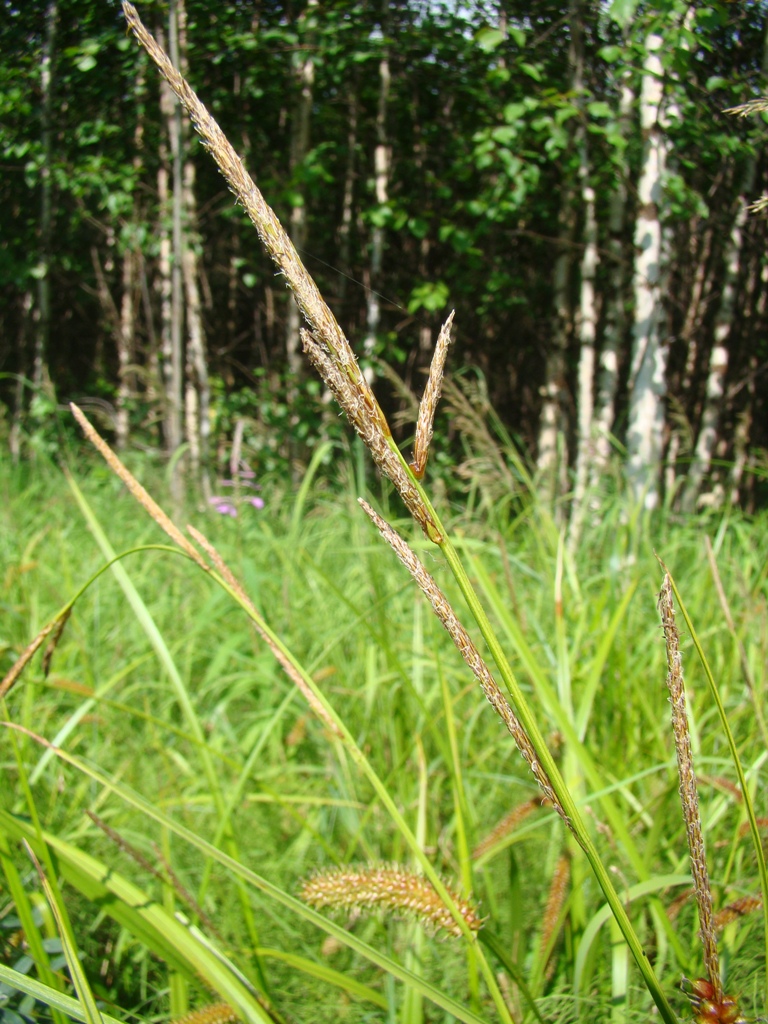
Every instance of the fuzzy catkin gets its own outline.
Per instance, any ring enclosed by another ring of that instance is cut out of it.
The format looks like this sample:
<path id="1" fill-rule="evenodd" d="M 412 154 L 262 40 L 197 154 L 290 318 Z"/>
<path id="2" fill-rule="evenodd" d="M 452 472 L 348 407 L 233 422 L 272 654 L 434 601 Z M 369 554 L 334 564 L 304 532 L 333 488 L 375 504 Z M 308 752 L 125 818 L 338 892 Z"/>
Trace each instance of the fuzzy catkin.
<path id="1" fill-rule="evenodd" d="M 313 907 L 350 910 L 382 910 L 394 914 L 414 917 L 427 927 L 436 931 L 443 931 L 457 937 L 462 934 L 457 922 L 427 879 L 396 865 L 373 865 L 365 867 L 345 867 L 317 874 L 303 883 L 300 893 L 302 899 Z M 482 922 L 471 902 L 460 897 L 449 889 L 450 894 L 468 928 L 475 933 L 480 929 Z"/>

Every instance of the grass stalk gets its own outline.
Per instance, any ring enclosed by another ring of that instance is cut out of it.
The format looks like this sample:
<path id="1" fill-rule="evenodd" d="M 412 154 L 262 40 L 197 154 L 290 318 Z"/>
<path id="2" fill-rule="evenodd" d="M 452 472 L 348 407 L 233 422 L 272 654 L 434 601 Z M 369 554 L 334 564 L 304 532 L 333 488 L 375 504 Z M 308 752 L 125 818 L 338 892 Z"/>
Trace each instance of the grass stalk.
<path id="1" fill-rule="evenodd" d="M 722 729 L 727 741 L 734 766 L 737 775 L 751 834 L 762 897 L 765 969 L 764 1012 L 768 1014 L 768 874 L 763 846 L 752 799 L 734 737 L 715 679 L 695 628 L 672 575 L 668 571 L 665 565 L 661 562 L 662 568 L 669 578 L 669 582 L 677 605 L 683 617 L 705 674 L 713 701 L 716 706 Z"/>
<path id="2" fill-rule="evenodd" d="M 455 548 L 423 491 L 422 498 L 427 506 L 432 521 L 441 537 L 440 547 L 487 645 L 509 692 L 521 724 L 529 738 L 542 771 L 549 780 L 556 799 L 562 809 L 562 816 L 585 855 L 653 999 L 666 1024 L 675 1024 L 677 1018 L 662 989 L 618 894 L 594 844 L 571 793 L 566 785 L 539 729 L 537 722 L 506 658 L 485 611 L 478 598 Z"/>
<path id="3" fill-rule="evenodd" d="M 66 751 L 57 748 L 55 755 L 155 822 L 257 890 L 342 943 L 396 979 L 421 991 L 428 999 L 465 1024 L 486 1024 L 482 1018 L 397 962 L 356 937 L 352 932 L 317 912 L 167 815 L 155 805 L 131 789 Z M 120 913 L 132 928 L 136 927 L 125 914 L 122 904 L 157 923 L 163 930 L 157 938 L 170 937 L 182 954 L 192 948 L 192 935 L 174 919 L 169 919 L 154 902 L 111 870 L 57 837 L 44 832 L 43 837 L 58 857 L 64 877 L 85 890 L 90 897 L 102 899 L 109 904 L 110 913 Z M 27 838 L 35 849 L 38 837 L 30 826 L 0 810 L 0 826 L 13 838 Z M 255 1019 L 252 995 L 246 1003 L 241 981 L 239 997 L 235 987 L 226 1000 L 244 1011 L 246 1021 L 263 1020 L 263 1015 Z M 7 727 L 23 733 L 45 746 L 50 746 L 44 739 L 8 722 Z M 161 955 L 180 964 L 184 962 L 169 946 Z M 195 954 L 210 972 L 210 959 L 198 949 Z M 219 974 L 230 986 L 238 979 L 220 969 Z M 109 902 L 111 891 L 119 897 Z M 223 981 L 217 989 L 224 996 Z"/>
<path id="4" fill-rule="evenodd" d="M 381 410 L 357 364 L 349 343 L 302 263 L 292 243 L 218 125 L 142 24 L 134 8 L 124 0 L 123 8 L 128 24 L 183 104 L 217 164 L 251 218 L 266 249 L 287 280 L 310 329 L 302 332 L 304 349 L 382 471 L 393 482 L 404 503 L 427 537 L 440 546 L 511 696 L 522 729 L 517 740 L 532 771 L 583 850 L 636 961 L 645 982 L 666 1024 L 672 1024 L 676 1019 L 580 815 L 575 802 L 559 772 L 456 551 L 417 478 L 400 453 Z M 491 990 L 498 1009 L 504 1019 L 509 1015 L 494 980 Z M 416 470 L 422 470 L 428 452 L 420 449 Z M 419 434 L 424 441 L 428 437 L 426 428 Z M 503 711 L 502 702 L 496 702 L 496 711 Z"/>

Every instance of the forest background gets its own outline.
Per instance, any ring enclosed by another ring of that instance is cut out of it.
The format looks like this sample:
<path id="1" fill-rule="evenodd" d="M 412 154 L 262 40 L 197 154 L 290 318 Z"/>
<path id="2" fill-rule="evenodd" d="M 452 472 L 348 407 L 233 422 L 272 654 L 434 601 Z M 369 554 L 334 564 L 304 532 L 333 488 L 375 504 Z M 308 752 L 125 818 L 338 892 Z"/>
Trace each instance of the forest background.
<path id="1" fill-rule="evenodd" d="M 457 396 L 481 412 L 491 406 L 540 470 L 544 496 L 570 495 L 577 512 L 588 488 L 601 486 L 613 451 L 621 456 L 634 497 L 684 507 L 735 500 L 754 507 L 766 466 L 766 265 L 763 220 L 747 211 L 765 184 L 765 117 L 738 118 L 723 111 L 761 95 L 767 70 L 766 6 L 761 2 L 463 3 L 396 2 L 203 3 L 175 0 L 142 4 L 141 12 L 233 141 L 285 225 L 372 376 L 387 412 L 412 412 L 441 320 L 455 307 Z M 52 410 L 75 398 L 119 446 L 181 455 L 206 486 L 232 444 L 262 473 L 300 465 L 317 438 L 342 436 L 341 426 L 302 362 L 298 310 L 169 93 L 128 37 L 116 1 L 64 0 L 18 4 L 3 0 L 0 39 L 0 393 L 5 441 L 18 456 L 24 435 L 56 447 Z"/>
<path id="2" fill-rule="evenodd" d="M 90 985 L 121 1018 L 179 1019 L 214 992 L 254 1020 L 265 1019 L 262 991 L 299 1020 L 354 1018 L 424 1024 L 429 1001 L 457 1019 L 649 1020 L 650 999 L 709 1014 L 679 990 L 681 976 L 705 985 L 662 682 L 668 667 L 656 609 L 660 554 L 681 584 L 717 681 L 765 823 L 766 538 L 766 221 L 750 208 L 766 190 L 765 114 L 741 118 L 725 111 L 766 94 L 768 9 L 765 3 L 352 3 L 142 2 L 139 12 L 220 122 L 283 221 L 352 342 L 405 449 L 439 326 L 456 309 L 455 336 L 427 474 L 456 542 L 416 540 L 449 596 L 490 640 L 505 681 L 519 672 L 577 806 L 585 806 L 603 870 L 615 873 L 659 985 L 645 993 L 569 833 L 537 799 L 527 767 L 480 697 L 440 623 L 432 618 L 361 516 L 357 498 L 366 493 L 391 516 L 386 488 L 368 488 L 361 444 L 345 454 L 347 429 L 302 359 L 297 309 L 248 223 L 111 0 L 0 1 L 0 445 L 0 555 L 7 704 L 0 814 L 0 863 L 11 895 L 0 912 L 1 967 L 38 975 L 56 995 L 64 947 L 49 922 L 34 921 L 43 897 L 18 845 L 37 816 L 75 872 L 66 894 Z M 702 677 L 690 658 L 691 713 L 726 988 L 748 1019 L 768 1013 L 756 863 L 746 845 L 744 805 Z M 479 938 L 495 960 L 477 959 L 388 914 L 339 926 L 294 897 L 302 880 L 327 866 L 407 862 L 456 878 L 487 916 Z M 73 398 L 154 491 L 160 466 L 188 508 L 204 495 L 224 514 L 207 516 L 205 533 L 235 568 L 219 594 L 187 558 L 173 558 L 106 470 L 86 460 L 66 403 Z M 214 949 L 199 981 L 199 943 L 175 916 L 178 902 L 238 963 L 234 990 Z M 13 979 L 0 990 L 0 1024 L 32 1018 L 36 1000 Z M 122 888 L 106 920 L 83 866 L 124 886 L 123 870 L 143 893 Z M 255 638 L 249 622 L 280 642 L 277 659 Z M 269 617 L 240 595 L 238 577 Z M 40 665 L 31 657 L 54 630 Z M 232 615 L 233 594 L 252 619 Z"/>

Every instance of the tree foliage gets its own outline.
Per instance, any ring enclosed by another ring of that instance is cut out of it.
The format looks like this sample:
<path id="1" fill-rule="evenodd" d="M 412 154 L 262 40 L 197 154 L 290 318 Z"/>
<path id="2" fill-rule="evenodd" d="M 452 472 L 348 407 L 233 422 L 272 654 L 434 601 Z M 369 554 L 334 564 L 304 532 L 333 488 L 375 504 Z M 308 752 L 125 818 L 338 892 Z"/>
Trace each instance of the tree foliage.
<path id="1" fill-rule="evenodd" d="M 382 3 L 348 0 L 324 4 L 185 0 L 190 82 L 234 142 L 279 217 L 301 202 L 307 209 L 306 261 L 354 343 L 365 336 L 372 230 L 385 229 L 382 318 L 375 354 L 418 392 L 436 330 L 451 308 L 457 308 L 456 366 L 477 365 L 487 378 L 490 399 L 507 426 L 531 449 L 535 444 L 553 322 L 553 265 L 567 247 L 575 251 L 568 278 L 571 326 L 561 396 L 566 453 L 575 451 L 580 233 L 584 214 L 578 194 L 581 148 L 587 145 L 598 227 L 598 350 L 602 344 L 610 293 L 620 279 L 624 307 L 632 309 L 633 232 L 643 140 L 636 106 L 628 119 L 621 109 L 622 88 L 638 94 L 647 38 L 662 35 L 663 107 L 658 116 L 670 151 L 661 208 L 664 231 L 663 343 L 668 347 L 664 449 L 676 438 L 669 494 L 685 471 L 701 418 L 726 252 L 748 161 L 757 162 L 756 196 L 764 190 L 763 118 L 736 119 L 723 111 L 762 94 L 765 10 L 759 2 L 583 2 L 578 6 L 584 78 L 574 90 L 570 64 L 573 4 L 549 2 Z M 98 268 L 116 310 L 122 301 L 124 253 L 140 253 L 133 348 L 132 431 L 151 444 L 164 414 L 158 343 L 160 319 L 159 249 L 168 213 L 158 199 L 158 172 L 170 159 L 157 79 L 126 34 L 116 1 L 59 0 L 52 70 L 54 219 L 49 253 L 41 254 L 40 193 L 45 161 L 41 117 L 41 62 L 46 24 L 41 5 L 2 0 L 0 53 L 0 373 L 33 377 L 36 322 L 35 281 L 49 265 L 53 329 L 44 355 L 47 375 L 57 399 L 91 397 L 109 411 L 117 399 L 119 357 Z M 214 437 L 222 450 L 238 415 L 257 425 L 286 381 L 284 323 L 289 299 L 202 148 L 191 138 L 184 159 L 195 165 L 197 252 L 209 370 L 215 383 Z M 736 459 L 737 426 L 748 421 L 745 451 L 765 445 L 765 402 L 759 386 L 766 364 L 763 226 L 753 217 L 744 230 L 717 456 Z M 297 60 L 311 51 L 315 71 L 309 149 L 293 167 L 290 154 Z M 379 62 L 386 51 L 391 73 L 386 130 L 392 160 L 387 202 L 377 203 L 374 187 Z M 619 387 L 613 433 L 622 441 L 627 430 L 629 330 L 619 352 Z M 325 416 L 320 401 L 291 420 L 297 439 L 320 430 Z M 146 23 L 168 34 L 169 0 L 155 0 L 140 7 Z M 611 240 L 610 198 L 625 189 L 626 211 L 621 237 Z M 29 409 L 9 376 L 1 392 L 11 417 Z M 573 194 L 572 227 L 564 231 L 560 198 Z M 386 406 L 400 401 L 390 382 L 376 385 Z"/>

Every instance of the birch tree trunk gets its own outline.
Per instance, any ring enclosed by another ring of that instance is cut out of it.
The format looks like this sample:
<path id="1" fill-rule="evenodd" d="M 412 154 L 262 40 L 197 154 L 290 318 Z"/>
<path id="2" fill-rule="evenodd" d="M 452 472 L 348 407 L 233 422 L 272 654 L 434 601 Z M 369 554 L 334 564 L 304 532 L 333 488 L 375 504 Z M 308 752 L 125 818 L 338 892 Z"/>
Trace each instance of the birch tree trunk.
<path id="1" fill-rule="evenodd" d="M 683 511 L 692 512 L 701 496 L 702 483 L 710 468 L 718 436 L 721 410 L 725 393 L 725 382 L 729 361 L 729 349 L 734 319 L 738 284 L 741 273 L 743 235 L 756 178 L 757 160 L 753 154 L 748 160 L 725 256 L 725 270 L 720 302 L 716 316 L 713 344 L 710 355 L 704 404 L 694 456 L 688 473 L 681 503 Z M 768 74 L 768 19 L 765 21 L 762 72 L 763 87 Z"/>
<path id="2" fill-rule="evenodd" d="M 158 270 L 161 307 L 160 347 L 164 402 L 163 427 L 166 452 L 170 456 L 176 451 L 182 440 L 181 414 L 182 408 L 181 344 L 182 337 L 181 240 L 181 122 L 177 101 L 164 79 L 160 82 L 160 103 L 167 134 L 160 147 L 160 160 L 158 172 L 158 192 L 161 214 Z M 172 1 L 169 15 L 171 54 L 175 50 L 178 59 L 175 5 Z M 169 171 L 169 146 L 173 178 L 173 190 Z M 164 32 L 158 31 L 158 40 L 162 47 Z"/>
<path id="3" fill-rule="evenodd" d="M 725 381 L 729 360 L 729 344 L 733 323 L 738 280 L 740 275 L 743 231 L 748 213 L 749 200 L 755 179 L 755 161 L 750 159 L 750 165 L 746 174 L 726 252 L 724 281 L 715 323 L 714 341 L 710 354 L 707 376 L 705 399 L 695 451 L 687 476 L 680 505 L 684 512 L 693 512 L 699 499 L 703 481 L 709 471 L 718 437 L 718 429 L 725 390 Z"/>
<path id="4" fill-rule="evenodd" d="M 597 225 L 595 206 L 595 191 L 589 182 L 589 166 L 585 138 L 582 143 L 582 202 L 585 220 L 583 232 L 584 248 L 581 265 L 580 317 L 578 331 L 580 348 L 578 372 L 578 394 L 577 398 L 578 440 L 576 469 L 568 539 L 569 549 L 573 552 L 579 543 L 585 511 L 585 501 L 591 467 L 594 463 L 595 441 L 593 417 L 594 407 L 595 348 L 597 318 L 595 284 L 596 269 L 598 264 Z"/>
<path id="5" fill-rule="evenodd" d="M 730 500 L 732 504 L 739 504 L 750 514 L 754 511 L 755 475 L 747 472 L 748 467 L 754 466 L 759 457 L 750 451 L 750 444 L 759 376 L 761 369 L 757 351 L 753 351 L 748 359 L 744 381 L 747 398 L 736 418 L 733 442 L 732 462 L 729 481 Z M 750 285 L 748 292 L 757 296 L 757 301 L 750 304 L 754 323 L 764 324 L 768 297 L 768 263 L 763 256 L 750 275 Z"/>
<path id="6" fill-rule="evenodd" d="M 183 221 L 183 121 L 180 103 L 174 94 L 172 98 L 172 114 L 168 123 L 173 172 L 172 207 L 172 248 L 173 254 L 171 270 L 171 343 L 169 409 L 172 419 L 172 442 L 171 455 L 182 442 L 183 382 L 183 326 L 184 320 L 183 287 L 184 242 Z M 170 57 L 175 66 L 179 67 L 177 0 L 170 0 L 169 15 L 169 39 Z M 180 497 L 180 478 L 178 473 L 174 473 L 172 487 L 175 501 Z"/>
<path id="7" fill-rule="evenodd" d="M 131 244 L 123 251 L 122 290 L 119 324 L 119 329 L 116 336 L 118 361 L 118 378 L 116 400 L 116 447 L 120 450 L 127 446 L 129 431 L 129 412 L 128 403 L 133 390 L 132 383 L 129 379 L 131 365 L 134 361 L 135 311 L 135 273 L 136 257 Z"/>
<path id="8" fill-rule="evenodd" d="M 299 88 L 292 124 L 291 153 L 291 170 L 294 174 L 309 152 L 311 113 L 312 109 L 315 67 L 311 48 L 300 51 L 296 56 L 294 72 Z M 286 333 L 286 355 L 290 371 L 296 378 L 300 375 L 303 363 L 299 334 L 301 318 L 297 304 L 291 295 L 288 302 Z M 289 234 L 292 241 L 301 254 L 306 242 L 306 211 L 303 185 L 297 190 L 301 200 L 294 203 L 290 214 Z M 307 22 L 314 17 L 319 0 L 309 0 L 307 8 L 300 17 L 300 22 Z"/>
<path id="9" fill-rule="evenodd" d="M 341 220 L 337 236 L 340 266 L 342 273 L 339 283 L 339 297 L 342 305 L 346 299 L 348 280 L 351 273 L 351 248 L 354 200 L 354 190 L 356 174 L 356 157 L 358 126 L 358 99 L 356 89 L 349 99 L 349 124 L 347 138 L 347 158 L 345 170 Z"/>
<path id="10" fill-rule="evenodd" d="M 620 357 L 626 331 L 624 253 L 623 235 L 627 200 L 627 188 L 623 177 L 619 174 L 609 201 L 609 230 L 608 251 L 611 257 L 603 339 L 599 357 L 598 385 L 594 417 L 595 447 L 591 473 L 591 487 L 595 485 L 608 466 L 611 453 L 611 434 L 614 428 L 616 401 L 619 379 Z M 621 85 L 618 118 L 622 135 L 626 137 L 629 130 L 630 115 L 635 97 L 627 75 Z"/>
<path id="11" fill-rule="evenodd" d="M 565 442 L 567 422 L 565 409 L 566 387 L 566 356 L 572 329 L 572 312 L 570 298 L 570 282 L 573 263 L 573 243 L 575 239 L 575 191 L 569 180 L 562 183 L 561 205 L 559 219 L 560 250 L 554 265 L 553 295 L 555 312 L 549 349 L 546 356 L 545 379 L 541 389 L 543 401 L 540 415 L 537 462 L 543 500 L 551 507 L 558 496 L 567 490 L 568 456 Z M 581 86 L 583 74 L 583 59 L 578 11 L 579 0 L 572 0 L 569 16 L 571 30 L 569 52 L 571 89 L 576 92 Z"/>
<path id="12" fill-rule="evenodd" d="M 677 338 L 687 349 L 685 365 L 675 392 L 683 396 L 691 393 L 698 360 L 699 340 L 707 304 L 706 300 L 712 285 L 712 275 L 710 269 L 710 254 L 713 237 L 712 228 L 705 230 L 702 240 L 695 220 L 690 231 L 688 258 L 696 267 L 684 323 Z M 681 452 L 691 453 L 692 439 L 682 417 L 677 417 L 678 422 L 671 425 L 666 461 L 665 486 L 667 494 L 673 493 L 678 477 L 678 462 Z"/>
<path id="13" fill-rule="evenodd" d="M 662 81 L 663 68 L 659 53 L 663 45 L 663 38 L 654 32 L 647 37 L 640 102 L 640 118 L 643 137 L 643 156 L 638 188 L 639 206 L 635 231 L 635 257 L 633 283 L 635 307 L 632 352 L 629 381 L 629 404 L 627 477 L 634 498 L 650 509 L 658 505 L 664 422 L 664 399 L 666 391 L 667 348 L 660 335 L 661 308 L 660 281 L 662 242 L 660 211 L 662 184 L 666 159 L 666 145 L 660 119 L 663 94 Z"/>
<path id="14" fill-rule="evenodd" d="M 8 440 L 11 457 L 14 464 L 18 462 L 21 452 L 22 428 L 25 405 L 25 389 L 27 370 L 27 359 L 29 352 L 28 324 L 32 323 L 32 313 L 34 306 L 34 300 L 32 290 L 28 288 L 24 293 L 21 307 L 22 311 L 17 338 L 17 350 L 20 356 L 20 364 L 14 389 L 14 400 L 13 413 Z"/>
<path id="15" fill-rule="evenodd" d="M 118 379 L 116 402 L 116 447 L 121 450 L 127 446 L 129 433 L 129 403 L 136 390 L 135 375 L 130 368 L 135 362 L 136 308 L 138 299 L 140 264 L 136 235 L 136 231 L 142 216 L 140 199 L 135 195 L 131 219 L 133 230 L 126 239 L 123 254 L 122 293 L 119 329 L 117 333 Z M 143 161 L 144 110 L 141 101 L 145 86 L 145 64 L 142 59 L 133 89 L 137 111 L 132 168 L 135 182 L 139 180 Z"/>
<path id="16" fill-rule="evenodd" d="M 183 164 L 182 194 L 184 215 L 184 240 L 182 248 L 184 290 L 187 337 L 185 364 L 185 430 L 193 473 L 200 486 L 206 501 L 210 494 L 210 483 L 207 472 L 209 457 L 210 417 L 210 395 L 205 336 L 198 283 L 200 275 L 199 258 L 201 243 L 197 223 L 197 210 L 195 188 L 195 165 L 188 157 Z M 177 13 L 180 57 L 180 68 L 184 76 L 188 77 L 186 0 L 177 0 Z M 188 129 L 188 123 L 185 118 L 182 138 L 185 154 Z"/>
<path id="17" fill-rule="evenodd" d="M 595 281 L 598 260 L 596 202 L 595 191 L 590 182 L 590 166 L 585 122 L 582 116 L 577 133 L 577 142 L 579 153 L 579 174 L 584 221 L 583 230 L 583 251 L 580 269 L 580 300 L 578 329 L 579 351 L 577 394 L 577 453 L 574 486 L 568 534 L 569 550 L 574 551 L 580 539 L 585 509 L 585 501 L 590 471 L 594 456 L 593 414 L 594 410 L 595 346 L 597 319 Z M 581 106 L 583 86 L 583 45 L 581 29 L 582 12 L 577 2 L 571 9 L 571 25 L 572 45 L 575 53 L 574 90 Z"/>
<path id="18" fill-rule="evenodd" d="M 374 155 L 375 191 L 377 205 L 381 208 L 387 203 L 391 162 L 391 151 L 388 144 L 387 129 L 387 109 L 391 79 L 388 50 L 386 44 L 379 65 L 379 89 L 376 128 L 377 142 Z M 369 286 L 366 291 L 366 335 L 363 346 L 364 352 L 369 356 L 374 353 L 377 336 L 379 332 L 381 311 L 378 291 L 382 267 L 385 236 L 384 225 L 378 222 L 374 224 L 371 239 L 371 246 Z M 385 16 L 381 29 L 386 39 L 389 27 Z"/>
<path id="19" fill-rule="evenodd" d="M 52 172 L 53 146 L 52 120 L 53 80 L 53 58 L 55 47 L 58 12 L 58 0 L 49 0 L 45 13 L 45 33 L 41 56 L 40 79 L 42 102 L 41 118 L 43 159 L 40 174 L 41 187 L 37 301 L 33 372 L 33 381 L 38 388 L 49 383 L 47 356 L 49 348 L 51 319 L 50 296 L 53 179 Z"/>

